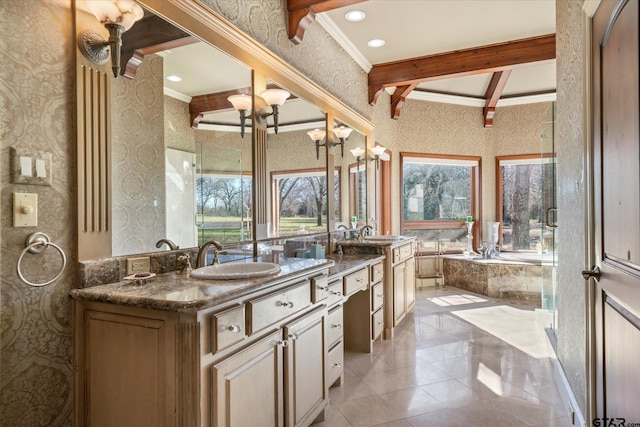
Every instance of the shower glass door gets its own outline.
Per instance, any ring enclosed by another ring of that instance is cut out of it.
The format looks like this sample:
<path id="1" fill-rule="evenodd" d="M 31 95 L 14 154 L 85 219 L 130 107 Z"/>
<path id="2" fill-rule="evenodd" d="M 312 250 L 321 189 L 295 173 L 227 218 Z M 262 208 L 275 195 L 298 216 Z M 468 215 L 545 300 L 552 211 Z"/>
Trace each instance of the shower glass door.
<path id="1" fill-rule="evenodd" d="M 557 230 L 556 220 L 557 216 L 556 187 L 556 163 L 555 140 L 555 101 L 551 106 L 548 120 L 542 123 L 541 134 L 541 153 L 550 160 L 542 173 L 543 181 L 543 197 L 544 219 L 541 225 L 542 275 L 541 305 L 545 328 L 555 349 L 556 342 L 557 314 L 557 283 L 556 279 L 557 261 Z"/>

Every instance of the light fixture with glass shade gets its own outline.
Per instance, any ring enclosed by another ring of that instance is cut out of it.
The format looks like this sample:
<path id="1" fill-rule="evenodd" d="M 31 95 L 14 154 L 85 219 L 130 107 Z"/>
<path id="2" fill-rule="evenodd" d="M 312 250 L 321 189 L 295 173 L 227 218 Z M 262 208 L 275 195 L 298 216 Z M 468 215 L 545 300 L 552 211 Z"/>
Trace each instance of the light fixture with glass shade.
<path id="1" fill-rule="evenodd" d="M 339 140 L 341 142 L 336 142 L 332 144 L 332 146 L 339 145 L 341 146 L 341 157 L 344 157 L 344 146 L 346 141 L 353 130 L 352 128 L 347 127 L 341 124 L 338 128 L 334 128 L 334 133 Z"/>
<path id="2" fill-rule="evenodd" d="M 267 105 L 271 107 L 271 112 L 267 112 L 264 108 L 256 108 L 255 117 L 259 123 L 264 123 L 269 116 L 273 116 L 274 124 L 274 132 L 278 134 L 278 121 L 279 109 L 291 95 L 287 90 L 275 89 L 267 89 L 261 92 L 257 98 L 258 104 Z M 250 117 L 248 113 L 251 109 L 251 96 L 244 94 L 238 94 L 227 97 L 227 99 L 240 114 L 241 126 L 241 137 L 244 137 L 246 119 Z"/>
<path id="3" fill-rule="evenodd" d="M 369 157 L 369 161 L 375 161 L 376 163 L 376 169 L 378 169 L 379 168 L 380 156 L 385 153 L 386 149 L 385 147 L 378 145 L 373 147 L 369 150 L 373 153 L 373 157 Z"/>
<path id="4" fill-rule="evenodd" d="M 240 113 L 241 134 L 242 139 L 245 133 L 245 127 L 247 115 L 247 112 L 251 110 L 252 100 L 250 95 L 244 94 L 235 94 L 237 95 L 232 95 L 227 98 L 229 102 L 234 106 L 232 107 Z"/>
<path id="5" fill-rule="evenodd" d="M 363 155 L 365 153 L 365 149 L 364 149 L 360 147 L 356 147 L 356 148 L 350 150 L 350 151 L 355 158 L 356 156 L 356 169 L 359 173 L 359 165 L 360 159 Z"/>
<path id="6" fill-rule="evenodd" d="M 319 148 L 326 145 L 326 142 L 321 144 L 320 142 L 325 138 L 326 134 L 326 130 L 322 129 L 316 129 L 312 130 L 307 132 L 307 133 L 311 139 L 315 142 L 316 152 L 316 156 L 318 160 L 319 158 Z"/>
<path id="7" fill-rule="evenodd" d="M 120 52 L 122 44 L 122 34 L 131 28 L 135 22 L 141 19 L 145 15 L 143 10 L 134 0 L 85 0 L 86 7 L 105 27 L 109 32 L 109 39 L 105 40 L 100 34 L 90 30 L 83 31 L 78 38 L 78 46 L 84 57 L 93 63 L 100 65 L 105 64 L 108 60 L 110 51 L 113 75 L 116 79 L 120 73 Z"/>

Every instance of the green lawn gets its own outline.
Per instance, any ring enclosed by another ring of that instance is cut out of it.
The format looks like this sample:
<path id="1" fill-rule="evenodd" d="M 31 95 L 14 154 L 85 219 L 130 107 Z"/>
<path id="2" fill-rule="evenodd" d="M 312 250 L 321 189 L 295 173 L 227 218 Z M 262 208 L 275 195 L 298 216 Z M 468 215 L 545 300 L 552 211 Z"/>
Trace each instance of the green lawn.
<path id="1" fill-rule="evenodd" d="M 322 226 L 318 227 L 316 218 L 300 217 L 283 217 L 281 220 L 280 235 L 296 235 L 302 225 L 310 234 L 326 232 L 326 225 L 324 220 Z M 213 239 L 223 243 L 228 243 L 241 241 L 241 227 L 236 227 L 222 226 L 224 227 L 204 228 L 199 228 L 199 241 L 202 242 Z M 239 224 L 242 218 L 238 217 L 219 217 L 205 217 L 204 222 L 223 223 L 223 222 Z M 245 230 L 244 240 L 250 240 L 250 230 Z"/>

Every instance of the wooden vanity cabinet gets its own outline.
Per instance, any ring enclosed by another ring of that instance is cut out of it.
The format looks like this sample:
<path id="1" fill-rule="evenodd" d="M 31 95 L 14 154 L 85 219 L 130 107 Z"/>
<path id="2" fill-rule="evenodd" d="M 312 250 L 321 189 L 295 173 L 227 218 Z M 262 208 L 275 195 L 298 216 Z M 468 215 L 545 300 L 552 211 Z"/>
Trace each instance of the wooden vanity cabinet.
<path id="1" fill-rule="evenodd" d="M 414 247 L 413 241 L 394 247 L 388 247 L 386 250 L 387 258 L 385 261 L 385 270 L 392 273 L 385 276 L 385 295 L 384 332 L 383 336 L 385 340 L 393 337 L 393 329 L 398 326 L 407 314 L 413 311 L 415 304 L 415 270 Z"/>
<path id="2" fill-rule="evenodd" d="M 213 365 L 211 369 L 213 387 L 211 396 L 214 426 L 236 427 L 255 426 L 285 426 L 289 427 L 308 425 L 322 412 L 328 400 L 328 386 L 325 381 L 325 372 L 327 348 L 326 333 L 326 306 L 321 306 L 292 321 L 242 350 Z"/>

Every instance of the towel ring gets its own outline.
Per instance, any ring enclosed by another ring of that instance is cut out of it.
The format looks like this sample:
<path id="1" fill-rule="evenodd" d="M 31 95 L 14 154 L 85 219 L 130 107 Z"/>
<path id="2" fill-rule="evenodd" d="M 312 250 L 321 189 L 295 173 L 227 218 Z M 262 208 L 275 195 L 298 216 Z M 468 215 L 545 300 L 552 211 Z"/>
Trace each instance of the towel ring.
<path id="1" fill-rule="evenodd" d="M 22 251 L 17 262 L 17 272 L 21 280 L 28 285 L 38 287 L 50 284 L 57 280 L 63 273 L 67 263 L 66 255 L 65 254 L 61 247 L 51 242 L 49 236 L 41 232 L 36 232 L 29 236 L 26 242 L 26 247 Z M 53 279 L 43 283 L 33 283 L 27 280 L 23 275 L 21 271 L 21 263 L 24 256 L 27 252 L 30 252 L 36 254 L 42 253 L 49 246 L 54 247 L 60 254 L 62 258 L 62 266 L 60 270 Z"/>

